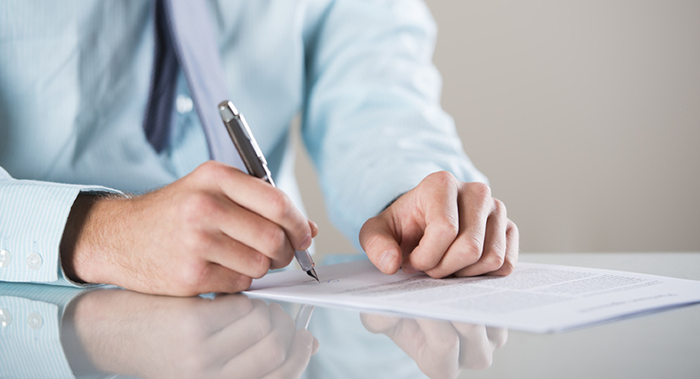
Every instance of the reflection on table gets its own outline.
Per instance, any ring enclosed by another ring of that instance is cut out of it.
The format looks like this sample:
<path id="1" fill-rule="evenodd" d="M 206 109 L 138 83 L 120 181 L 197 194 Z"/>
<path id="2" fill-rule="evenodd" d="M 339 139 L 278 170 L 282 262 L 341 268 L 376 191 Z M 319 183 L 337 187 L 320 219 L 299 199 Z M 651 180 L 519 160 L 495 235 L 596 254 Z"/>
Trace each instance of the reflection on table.
<path id="1" fill-rule="evenodd" d="M 270 303 L 238 294 L 188 298 L 150 296 L 120 289 L 103 289 L 82 290 L 23 284 L 0 284 L 0 378 L 26 378 L 119 376 L 153 378 L 346 378 L 373 377 L 410 378 L 454 378 L 464 369 L 482 369 L 491 365 L 493 351 L 506 342 L 506 331 L 482 326 L 423 319 L 412 319 L 321 308 L 316 308 L 306 330 L 303 322 L 294 319 L 300 307 L 296 304 Z"/>
<path id="2" fill-rule="evenodd" d="M 315 307 L 306 332 L 298 331 L 294 323 L 300 305 L 267 303 L 238 296 L 181 299 L 141 295 L 126 291 L 101 289 L 90 291 L 45 286 L 0 284 L 0 378 L 56 378 L 113 376 L 172 377 L 223 377 L 233 371 L 229 377 L 340 378 L 423 378 L 427 377 L 502 378 L 695 378 L 700 370 L 696 352 L 700 350 L 700 306 L 691 306 L 562 333 L 546 335 L 509 331 L 505 347 L 506 331 L 446 322 L 404 319 Z M 522 255 L 524 261 L 614 269 L 700 280 L 700 253 L 527 253 Z"/>

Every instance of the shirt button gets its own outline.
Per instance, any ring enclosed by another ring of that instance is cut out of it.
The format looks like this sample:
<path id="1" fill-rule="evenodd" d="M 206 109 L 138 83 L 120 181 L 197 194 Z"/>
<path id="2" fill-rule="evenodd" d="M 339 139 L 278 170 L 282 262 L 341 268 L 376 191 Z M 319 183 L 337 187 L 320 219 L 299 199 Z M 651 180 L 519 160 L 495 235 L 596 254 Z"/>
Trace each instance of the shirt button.
<path id="1" fill-rule="evenodd" d="M 10 313 L 7 309 L 0 309 L 0 326 L 5 327 L 9 326 L 12 322 L 12 317 Z"/>
<path id="2" fill-rule="evenodd" d="M 4 250 L 0 250 L 0 268 L 6 267 L 10 265 L 11 259 L 11 254 L 9 251 L 2 249 Z"/>
<path id="3" fill-rule="evenodd" d="M 35 312 L 32 312 L 28 317 L 27 322 L 31 329 L 37 330 L 40 329 L 43 325 L 43 321 L 42 316 Z"/>
<path id="4" fill-rule="evenodd" d="M 29 268 L 33 270 L 37 270 L 41 267 L 42 263 L 42 258 L 39 254 L 35 253 L 31 253 L 27 258 L 27 264 Z"/>
<path id="5" fill-rule="evenodd" d="M 193 102 L 191 98 L 187 96 L 183 95 L 178 95 L 176 99 L 176 108 L 178 113 L 183 114 L 190 112 L 193 108 Z"/>

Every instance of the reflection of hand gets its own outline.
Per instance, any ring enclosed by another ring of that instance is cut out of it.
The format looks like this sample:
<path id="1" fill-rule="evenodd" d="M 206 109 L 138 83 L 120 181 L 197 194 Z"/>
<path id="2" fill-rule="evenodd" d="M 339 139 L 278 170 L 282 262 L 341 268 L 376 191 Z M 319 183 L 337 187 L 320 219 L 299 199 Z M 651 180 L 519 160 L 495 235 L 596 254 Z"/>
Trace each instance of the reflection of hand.
<path id="1" fill-rule="evenodd" d="M 505 344 L 508 330 L 454 322 L 423 319 L 404 319 L 395 317 L 372 314 L 361 314 L 361 320 L 366 329 L 374 333 L 383 333 L 389 337 L 416 362 L 421 371 L 431 378 L 455 378 L 459 373 L 461 369 L 483 369 L 491 366 L 493 351 Z"/>
<path id="2" fill-rule="evenodd" d="M 154 297 L 123 290 L 100 290 L 88 293 L 81 298 L 69 314 L 73 314 L 72 323 L 80 344 L 96 368 L 102 371 L 153 378 L 224 378 L 299 377 L 306 367 L 318 343 L 308 330 L 296 330 L 294 321 L 276 304 L 267 304 L 260 300 L 252 300 L 242 295 L 219 296 L 214 299 Z"/>
<path id="3" fill-rule="evenodd" d="M 282 191 L 259 179 L 226 165 L 215 162 L 206 162 L 184 178 L 154 192 L 128 199 L 118 198 L 101 198 L 87 195 L 79 196 L 72 209 L 61 244 L 62 265 L 71 279 L 87 282 L 112 284 L 140 292 L 167 295 L 188 296 L 212 292 L 237 292 L 248 288 L 252 279 L 261 277 L 269 270 L 286 266 L 294 256 L 294 251 L 308 248 L 317 229 L 294 205 Z"/>
<path id="4" fill-rule="evenodd" d="M 490 188 L 482 183 L 460 183 L 451 173 L 439 172 L 428 176 L 417 186 L 400 197 L 385 210 L 365 223 L 360 231 L 360 243 L 375 266 L 385 273 L 393 274 L 401 267 L 408 273 L 422 271 L 434 278 L 441 278 L 449 275 L 470 276 L 485 274 L 496 275 L 508 275 L 517 261 L 519 241 L 518 230 L 515 224 L 507 218 L 505 204 L 492 197 Z"/>

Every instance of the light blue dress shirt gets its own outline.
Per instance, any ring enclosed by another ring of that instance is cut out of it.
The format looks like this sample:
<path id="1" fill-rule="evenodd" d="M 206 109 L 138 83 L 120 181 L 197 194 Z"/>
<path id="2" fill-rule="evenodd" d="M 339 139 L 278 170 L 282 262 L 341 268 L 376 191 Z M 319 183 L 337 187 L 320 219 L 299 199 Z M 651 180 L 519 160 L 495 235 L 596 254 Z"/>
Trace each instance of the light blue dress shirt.
<path id="1" fill-rule="evenodd" d="M 300 113 L 302 138 L 315 164 L 332 221 L 357 246 L 360 226 L 398 195 L 417 185 L 427 174 L 446 169 L 464 181 L 485 181 L 463 152 L 451 118 L 440 107 L 441 78 L 431 61 L 436 29 L 427 7 L 419 0 L 219 0 L 210 2 L 230 98 L 247 118 L 279 186 L 301 205 L 293 171 L 293 152 L 289 142 L 290 123 Z M 179 80 L 170 146 L 158 155 L 147 142 L 142 127 L 150 82 L 153 53 L 153 18 L 151 2 L 139 0 L 95 0 L 91 1 L 7 0 L 0 2 L 0 168 L 0 230 L 0 281 L 69 284 L 60 265 L 59 246 L 65 223 L 74 199 L 82 191 L 107 191 L 140 194 L 165 185 L 190 172 L 209 158 L 206 141 L 182 75 Z"/>

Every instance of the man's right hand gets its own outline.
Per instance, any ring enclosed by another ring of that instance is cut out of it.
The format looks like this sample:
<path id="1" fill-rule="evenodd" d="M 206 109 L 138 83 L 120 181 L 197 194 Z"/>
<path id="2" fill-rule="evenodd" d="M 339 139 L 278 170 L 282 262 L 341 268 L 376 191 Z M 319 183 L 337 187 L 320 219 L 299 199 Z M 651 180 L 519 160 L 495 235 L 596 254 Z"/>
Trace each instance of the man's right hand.
<path id="1" fill-rule="evenodd" d="M 294 250 L 303 250 L 309 247 L 318 227 L 302 214 L 282 191 L 259 179 L 224 164 L 211 161 L 203 164 L 190 174 L 163 188 L 131 199 L 80 195 L 71 211 L 61 245 L 62 264 L 69 278 L 80 282 L 112 284 L 144 293 L 184 296 L 213 292 L 237 292 L 248 288 L 253 278 L 260 278 L 270 269 L 280 268 L 289 264 L 294 256 Z"/>

